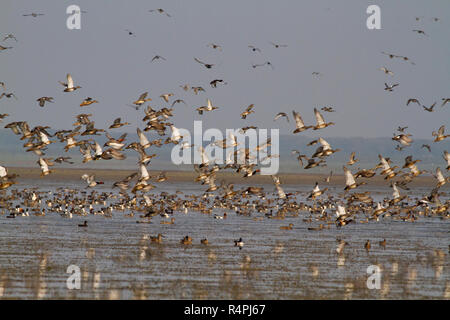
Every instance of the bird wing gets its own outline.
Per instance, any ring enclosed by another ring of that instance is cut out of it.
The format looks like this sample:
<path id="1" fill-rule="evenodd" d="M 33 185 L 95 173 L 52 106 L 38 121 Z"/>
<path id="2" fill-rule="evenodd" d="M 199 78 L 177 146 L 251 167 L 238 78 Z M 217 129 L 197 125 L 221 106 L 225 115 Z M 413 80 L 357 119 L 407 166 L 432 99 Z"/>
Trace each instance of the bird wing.
<path id="1" fill-rule="evenodd" d="M 314 112 L 317 122 L 318 126 L 319 125 L 325 124 L 324 118 L 323 117 L 319 111 L 315 108 L 314 107 Z"/>
<path id="2" fill-rule="evenodd" d="M 347 187 L 348 186 L 355 184 L 355 180 L 350 170 L 348 169 L 344 166 L 344 168 L 343 168 L 345 173 L 346 183 Z"/>
<path id="3" fill-rule="evenodd" d="M 67 88 L 73 88 L 74 86 L 73 80 L 71 75 L 69 74 L 67 74 Z"/>
<path id="4" fill-rule="evenodd" d="M 293 116 L 296 123 L 296 127 L 299 128 L 303 128 L 305 126 L 303 121 L 299 113 L 294 111 L 293 112 Z"/>

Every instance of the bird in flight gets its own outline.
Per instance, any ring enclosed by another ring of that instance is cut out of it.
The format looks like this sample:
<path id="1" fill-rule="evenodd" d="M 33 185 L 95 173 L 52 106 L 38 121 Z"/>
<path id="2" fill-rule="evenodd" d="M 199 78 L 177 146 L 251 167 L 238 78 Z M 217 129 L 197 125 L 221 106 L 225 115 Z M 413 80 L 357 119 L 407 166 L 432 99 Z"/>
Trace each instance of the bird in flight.
<path id="1" fill-rule="evenodd" d="M 167 17 L 171 17 L 171 15 L 167 13 L 164 9 L 158 8 L 160 9 L 152 9 L 147 12 L 154 12 L 166 15 Z"/>
<path id="2" fill-rule="evenodd" d="M 385 74 L 394 75 L 394 73 L 386 68 L 387 67 L 381 67 L 380 70 L 382 70 Z"/>
<path id="3" fill-rule="evenodd" d="M 436 101 L 434 104 L 429 107 L 427 107 L 423 105 L 421 106 L 423 107 L 425 111 L 432 112 L 433 112 L 433 110 L 436 104 Z"/>
<path id="4" fill-rule="evenodd" d="M 444 105 L 447 105 L 445 104 L 450 103 L 450 98 L 442 98 L 443 103 L 442 103 L 441 107 L 444 107 Z"/>
<path id="5" fill-rule="evenodd" d="M 125 29 L 125 30 L 128 34 L 128 35 L 132 36 L 136 36 L 135 33 L 128 29 Z"/>
<path id="6" fill-rule="evenodd" d="M 194 57 L 194 60 L 199 63 L 203 65 L 208 69 L 211 69 L 214 65 L 215 64 L 211 64 L 205 63 Z"/>
<path id="7" fill-rule="evenodd" d="M 152 59 L 151 62 L 155 61 L 156 60 L 157 60 L 161 59 L 165 61 L 167 60 L 163 57 L 159 55 L 155 55 Z"/>
<path id="8" fill-rule="evenodd" d="M 53 97 L 41 97 L 36 100 L 37 102 L 38 100 L 40 108 L 41 107 L 44 107 L 46 101 L 47 102 L 53 103 Z"/>
<path id="9" fill-rule="evenodd" d="M 386 82 L 385 84 L 385 88 L 384 90 L 391 92 L 394 90 L 392 89 L 399 85 L 398 83 L 396 84 L 388 85 Z"/>
<path id="10" fill-rule="evenodd" d="M 32 16 L 33 17 L 42 16 L 45 14 L 39 13 L 33 13 L 29 14 L 23 14 L 23 16 Z"/>
<path id="11" fill-rule="evenodd" d="M 266 61 L 266 62 L 259 64 L 252 64 L 253 69 L 254 68 L 263 66 L 268 65 L 273 69 L 273 66 L 270 61 Z"/>
<path id="12" fill-rule="evenodd" d="M 322 107 L 321 110 L 327 112 L 335 112 L 335 110 L 331 107 Z"/>
<path id="13" fill-rule="evenodd" d="M 274 121 L 275 121 L 280 118 L 283 117 L 285 117 L 288 123 L 289 121 L 288 115 L 284 112 L 281 112 L 279 113 L 275 116 Z"/>
<path id="14" fill-rule="evenodd" d="M 415 32 L 419 34 L 422 34 L 426 36 L 428 36 L 423 30 L 419 30 L 415 29 L 417 30 L 413 30 L 411 31 Z"/>
<path id="15" fill-rule="evenodd" d="M 78 86 L 74 86 L 74 83 L 72 78 L 70 74 L 67 74 L 66 79 L 67 77 L 67 81 L 66 83 L 59 81 L 60 84 L 66 87 L 64 90 L 64 92 L 72 92 L 82 87 Z"/>
<path id="16" fill-rule="evenodd" d="M 16 37 L 12 34 L 7 34 L 9 35 L 6 35 L 2 41 L 4 42 L 5 41 L 9 39 L 14 39 L 17 43 L 17 41 Z"/>
<path id="17" fill-rule="evenodd" d="M 288 47 L 287 46 L 289 45 L 283 44 L 278 44 L 271 42 L 270 43 L 276 48 Z"/>
<path id="18" fill-rule="evenodd" d="M 210 47 L 214 49 L 219 49 L 217 50 L 222 51 L 222 47 L 219 45 L 212 43 L 210 43 L 206 46 L 209 47 Z"/>
<path id="19" fill-rule="evenodd" d="M 12 49 L 12 47 L 5 47 L 0 45 L 0 51 L 7 50 L 8 49 Z"/>
<path id="20" fill-rule="evenodd" d="M 420 147 L 423 148 L 429 149 L 428 150 L 431 154 L 431 148 L 428 144 L 424 144 Z"/>
<path id="21" fill-rule="evenodd" d="M 225 80 L 220 79 L 216 79 L 210 82 L 211 87 L 215 88 L 217 87 L 217 83 L 222 83 L 226 85 L 227 83 L 223 81 Z"/>
<path id="22" fill-rule="evenodd" d="M 4 95 L 4 97 L 9 98 L 14 97 L 17 101 L 17 98 L 15 94 L 13 93 L 4 93 L 6 92 L 2 93 L 0 96 L 0 100 Z"/>
<path id="23" fill-rule="evenodd" d="M 417 100 L 419 99 L 411 98 L 409 99 L 408 99 L 406 104 L 407 106 L 411 103 L 416 103 L 420 106 L 421 105 L 419 101 Z"/>
<path id="24" fill-rule="evenodd" d="M 261 49 L 258 48 L 252 45 L 247 46 L 254 52 L 260 52 L 261 54 Z"/>

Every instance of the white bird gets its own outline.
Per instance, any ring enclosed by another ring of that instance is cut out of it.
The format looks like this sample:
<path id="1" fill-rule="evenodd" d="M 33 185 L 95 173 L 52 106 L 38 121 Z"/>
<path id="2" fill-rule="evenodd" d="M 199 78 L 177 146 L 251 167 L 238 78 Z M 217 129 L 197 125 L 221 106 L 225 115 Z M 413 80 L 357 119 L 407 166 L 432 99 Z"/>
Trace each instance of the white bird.
<path id="1" fill-rule="evenodd" d="M 1 166 L 0 167 L 0 178 L 3 178 L 7 176 L 7 169 L 5 167 Z"/>
<path id="2" fill-rule="evenodd" d="M 88 184 L 87 188 L 91 187 L 95 187 L 98 184 L 104 184 L 104 182 L 96 181 L 95 180 L 95 175 L 82 174 L 81 179 L 85 180 Z"/>
<path id="3" fill-rule="evenodd" d="M 346 187 L 344 189 L 345 191 L 356 188 L 357 186 L 356 182 L 351 171 L 347 168 L 344 165 L 343 169 L 345 174 L 346 183 Z"/>
<path id="4" fill-rule="evenodd" d="M 393 167 L 392 169 L 389 164 L 385 158 L 380 155 L 379 154 L 380 163 L 383 169 L 381 173 L 382 175 L 386 174 L 386 175 L 385 179 L 389 179 L 395 176 L 397 173 L 393 171 Z M 396 168 L 395 166 L 394 168 Z"/>
<path id="5" fill-rule="evenodd" d="M 172 133 L 171 140 L 177 142 L 181 139 L 184 137 L 182 135 L 181 137 L 180 131 L 179 129 L 172 125 L 171 124 Z"/>
<path id="6" fill-rule="evenodd" d="M 82 87 L 78 86 L 74 86 L 74 83 L 71 75 L 69 74 L 67 74 L 67 81 L 68 82 L 64 83 L 60 81 L 59 83 L 66 87 L 64 90 L 64 92 L 71 92 L 76 90 Z"/>
<path id="7" fill-rule="evenodd" d="M 153 203 L 151 199 L 146 195 L 144 193 L 143 197 L 146 203 L 146 207 L 147 206 L 149 207 L 153 205 Z"/>
<path id="8" fill-rule="evenodd" d="M 38 161 L 41 169 L 41 176 L 45 176 L 50 174 L 51 172 L 48 167 L 48 164 L 45 159 L 44 159 L 40 157 Z"/>
<path id="9" fill-rule="evenodd" d="M 198 150 L 201 154 L 201 165 L 200 165 L 201 167 L 209 165 L 209 159 L 206 154 L 204 149 L 201 145 Z"/>
<path id="10" fill-rule="evenodd" d="M 199 113 L 200 115 L 203 114 L 204 111 L 211 111 L 219 108 L 217 107 L 212 105 L 212 103 L 210 99 L 207 99 L 207 106 L 202 106 L 196 109 Z"/>
<path id="11" fill-rule="evenodd" d="M 149 141 L 143 132 L 138 128 L 137 127 L 137 132 L 139 139 L 140 145 L 145 149 L 151 146 L 150 142 Z"/>
<path id="12" fill-rule="evenodd" d="M 282 199 L 286 199 L 287 196 L 286 195 L 284 191 L 280 185 L 281 184 L 278 176 L 272 175 L 272 178 L 278 193 L 279 198 Z"/>
<path id="13" fill-rule="evenodd" d="M 393 192 L 393 196 L 394 200 L 399 199 L 401 198 L 400 193 L 397 187 L 395 182 L 393 183 L 392 184 Z"/>
<path id="14" fill-rule="evenodd" d="M 340 205 L 338 205 L 336 211 L 336 217 L 338 218 L 343 217 L 347 215 L 345 207 L 344 207 Z"/>
<path id="15" fill-rule="evenodd" d="M 48 138 L 48 136 L 44 133 L 40 131 L 39 134 L 40 139 L 43 144 L 46 145 L 50 144 L 51 142 Z"/>
<path id="16" fill-rule="evenodd" d="M 141 164 L 140 167 L 140 177 L 139 181 L 146 181 L 150 179 L 150 176 L 146 167 L 144 164 Z"/>
<path id="17" fill-rule="evenodd" d="M 440 168 L 438 167 L 437 166 L 435 178 L 439 181 L 438 182 L 437 186 L 438 188 L 442 186 L 447 182 L 447 180 L 449 179 L 444 177 L 442 172 Z"/>
<path id="18" fill-rule="evenodd" d="M 448 161 L 447 162 L 447 166 L 446 170 L 450 170 L 450 153 L 446 151 L 444 151 L 444 155 L 443 156 L 444 160 Z"/>

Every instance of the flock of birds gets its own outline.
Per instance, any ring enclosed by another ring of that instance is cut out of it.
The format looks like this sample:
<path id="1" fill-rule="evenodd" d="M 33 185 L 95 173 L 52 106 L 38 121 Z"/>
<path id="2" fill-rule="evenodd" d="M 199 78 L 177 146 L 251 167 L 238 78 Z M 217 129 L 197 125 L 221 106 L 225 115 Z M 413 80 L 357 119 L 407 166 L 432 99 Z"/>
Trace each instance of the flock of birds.
<path id="1" fill-rule="evenodd" d="M 286 193 L 278 176 L 272 176 L 275 192 L 266 191 L 262 186 L 247 186 L 236 190 L 233 183 L 217 182 L 219 171 L 232 170 L 247 179 L 260 173 L 259 165 L 253 162 L 256 152 L 266 151 L 268 158 L 280 155 L 269 155 L 270 139 L 252 149 L 239 145 L 234 135 L 211 143 L 225 149 L 233 148 L 225 164 L 220 165 L 209 159 L 203 147 L 191 145 L 184 141 L 179 129 L 171 122 L 176 104 L 188 104 L 171 91 L 158 95 L 165 107 L 156 109 L 149 105 L 145 108 L 142 128 L 136 128 L 137 141 L 127 141 L 128 133 L 116 137 L 109 131 L 131 124 L 117 117 L 108 128 L 98 128 L 90 118 L 93 113 L 81 113 L 77 115 L 72 128 L 53 130 L 47 125 L 30 126 L 25 120 L 9 122 L 3 127 L 9 129 L 23 141 L 24 150 L 36 154 L 42 177 L 51 175 L 56 164 L 75 164 L 71 157 L 63 155 L 56 158 L 45 157 L 49 144 L 62 144 L 65 153 L 72 149 L 79 151 L 82 163 L 127 159 L 127 151 L 134 151 L 138 157 L 138 166 L 135 172 L 112 184 L 112 189 L 118 188 L 120 193 L 96 191 L 96 187 L 105 182 L 97 180 L 95 175 L 86 173 L 81 176 L 90 192 L 61 187 L 53 194 L 40 191 L 36 188 L 5 191 L 17 183 L 19 176 L 9 173 L 6 167 L 0 165 L 0 206 L 2 214 L 8 213 L 7 217 L 27 216 L 31 213 L 40 217 L 53 212 L 69 218 L 75 215 L 84 216 L 92 214 L 111 217 L 113 212 L 122 212 L 128 217 L 138 216 L 137 223 L 151 223 L 153 217 L 158 215 L 171 220 L 160 222 L 166 224 L 175 224 L 174 213 L 179 212 L 187 214 L 190 210 L 210 215 L 216 209 L 234 212 L 239 215 L 254 216 L 254 220 L 269 219 L 283 219 L 288 216 L 295 217 L 305 212 L 303 221 L 309 223 L 319 222 L 318 226 L 308 227 L 311 231 L 327 229 L 333 224 L 340 228 L 352 223 L 366 223 L 384 218 L 413 222 L 420 216 L 439 216 L 443 219 L 449 218 L 450 201 L 440 201 L 440 188 L 449 181 L 438 166 L 434 174 L 436 182 L 430 193 L 420 197 L 411 197 L 401 193 L 399 189 L 410 190 L 409 184 L 427 171 L 418 169 L 419 160 L 407 155 L 402 166 L 393 165 L 390 159 L 380 154 L 378 164 L 374 167 L 352 171 L 351 166 L 358 162 L 356 150 L 349 155 L 349 160 L 343 167 L 345 185 L 342 189 L 343 194 L 335 195 L 328 192 L 328 187 L 320 188 L 318 181 L 309 193 L 298 192 Z M 148 192 L 157 187 L 150 182 L 162 183 L 168 179 L 165 171 L 152 177 L 147 170 L 153 158 L 158 156 L 155 150 L 166 144 L 181 145 L 183 149 L 194 148 L 201 156 L 201 163 L 193 166 L 197 176 L 194 180 L 207 187 L 202 195 L 190 195 L 179 192 L 174 194 Z M 311 157 L 296 150 L 291 151 L 304 169 L 326 166 L 328 157 L 342 150 L 332 147 L 322 136 L 308 143 L 308 145 L 319 145 Z M 293 135 L 310 130 L 323 130 L 336 123 L 326 121 L 323 114 L 336 112 L 332 106 L 312 109 L 317 123 L 306 125 L 298 111 L 292 111 Z M 358 188 L 376 175 L 382 175 L 392 188 L 392 196 L 376 202 L 369 191 L 355 192 Z M 399 127 L 392 140 L 398 142 L 397 151 L 409 146 L 414 142 L 405 127 Z M 65 82 L 59 81 L 65 94 L 75 94 L 83 88 L 75 83 L 71 75 L 67 74 Z M 148 92 L 144 92 L 128 105 L 138 111 L 152 100 Z M 219 109 L 210 99 L 206 99 L 206 105 L 194 109 L 200 115 Z M 450 136 L 445 134 L 445 125 L 441 125 L 438 130 L 431 132 L 436 144 Z M 257 109 L 252 103 L 240 113 L 240 118 L 248 121 Z M 429 112 L 434 112 L 435 102 L 429 107 L 421 104 L 417 98 L 408 98 L 406 105 L 416 104 Z M 43 96 L 36 99 L 39 107 L 44 108 L 49 103 L 54 103 L 54 97 Z M 17 98 L 14 93 L 7 91 L 7 82 L 0 82 L 2 89 L 1 98 Z M 181 89 L 198 94 L 206 90 L 202 87 L 182 84 Z M 101 102 L 88 96 L 80 102 L 80 107 L 85 108 Z M 279 112 L 272 120 L 290 122 L 289 113 Z M 215 64 L 203 61 L 195 57 L 193 61 L 207 69 L 214 69 Z M 222 79 L 214 79 L 209 83 L 212 88 L 228 84 Z M 408 57 L 382 52 L 391 59 L 398 58 L 412 63 Z M 450 154 L 445 150 L 443 157 L 446 164 L 446 171 L 450 171 Z M 182 245 L 192 244 L 192 238 L 187 236 L 179 240 Z M 384 90 L 391 92 L 400 84 L 385 84 Z M 163 234 L 151 237 L 151 242 L 162 243 Z M 155 9 L 150 12 L 173 17 L 162 9 Z M 103 146 L 95 139 L 99 136 L 105 136 L 108 140 Z M 241 238 L 234 241 L 235 247 L 243 248 L 244 242 Z M 17 40 L 13 34 L 4 36 L 3 42 Z M 207 47 L 221 51 L 222 45 L 211 43 Z M 380 67 L 386 75 L 393 76 L 394 72 L 385 67 Z M 252 124 L 241 128 L 242 132 L 258 128 Z M 273 66 L 270 60 L 252 67 Z M 275 48 L 288 48 L 286 44 L 270 43 Z M 261 52 L 260 48 L 249 44 L 251 52 Z M 442 109 L 450 102 L 450 98 L 442 98 Z M 292 230 L 295 224 L 291 223 L 279 229 Z M 334 175 L 331 173 L 323 182 L 329 184 Z M 167 60 L 157 54 L 151 61 Z M 39 17 L 44 14 L 32 13 L 23 16 Z M 8 117 L 6 112 L 0 115 L 0 122 Z M 226 219 L 226 215 L 215 215 L 214 219 Z M 17 199 L 22 199 L 22 205 L 12 205 Z M 158 137 L 152 140 L 147 133 L 155 133 Z M 0 51 L 13 48 L 0 45 Z M 134 32 L 127 29 L 129 36 L 135 36 Z M 208 239 L 201 239 L 201 243 L 207 245 Z M 370 251 L 370 240 L 364 246 Z M 312 76 L 320 76 L 320 72 L 313 72 Z M 86 220 L 80 227 L 88 227 Z M 431 151 L 430 145 L 422 145 Z"/>

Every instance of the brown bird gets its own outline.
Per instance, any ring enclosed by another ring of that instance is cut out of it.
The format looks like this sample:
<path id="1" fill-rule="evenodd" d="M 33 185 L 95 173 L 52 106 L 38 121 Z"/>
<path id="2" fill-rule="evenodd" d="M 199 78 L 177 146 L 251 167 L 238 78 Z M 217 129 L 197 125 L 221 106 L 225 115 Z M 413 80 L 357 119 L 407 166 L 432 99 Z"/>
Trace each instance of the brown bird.
<path id="1" fill-rule="evenodd" d="M 364 246 L 364 247 L 368 252 L 371 248 L 371 245 L 370 240 L 367 240 Z"/>
<path id="2" fill-rule="evenodd" d="M 44 108 L 45 102 L 49 102 L 53 103 L 53 97 L 42 97 L 35 100 L 39 102 L 39 106 Z"/>
<path id="3" fill-rule="evenodd" d="M 444 105 L 447 105 L 445 104 L 450 103 L 450 98 L 442 98 L 443 103 L 442 103 L 441 107 L 444 107 Z"/>
<path id="4" fill-rule="evenodd" d="M 415 103 L 419 105 L 419 106 L 421 105 L 419 101 L 417 100 L 419 99 L 411 98 L 409 99 L 408 99 L 406 104 L 407 106 L 411 103 Z"/>
<path id="5" fill-rule="evenodd" d="M 283 230 L 292 230 L 293 226 L 293 224 L 291 223 L 287 226 L 280 226 L 280 229 Z"/>
<path id="6" fill-rule="evenodd" d="M 225 80 L 220 79 L 216 79 L 212 81 L 211 80 L 210 85 L 211 87 L 216 88 L 218 83 L 222 83 L 226 85 L 227 83 L 223 81 Z"/>
<path id="7" fill-rule="evenodd" d="M 252 104 L 248 106 L 245 111 L 240 114 L 241 118 L 242 119 L 246 119 L 247 115 L 252 114 L 250 113 L 254 113 L 254 111 L 252 110 L 254 106 L 254 104 Z"/>
<path id="8" fill-rule="evenodd" d="M 80 105 L 80 107 L 86 106 L 90 105 L 94 103 L 98 103 L 98 101 L 91 98 L 92 97 L 86 97 L 88 98 L 84 99 Z"/>
<path id="9" fill-rule="evenodd" d="M 424 109 L 425 110 L 429 112 L 433 112 L 433 110 L 436 104 L 436 101 L 434 104 L 427 108 L 426 106 L 422 105 L 422 106 Z"/>

